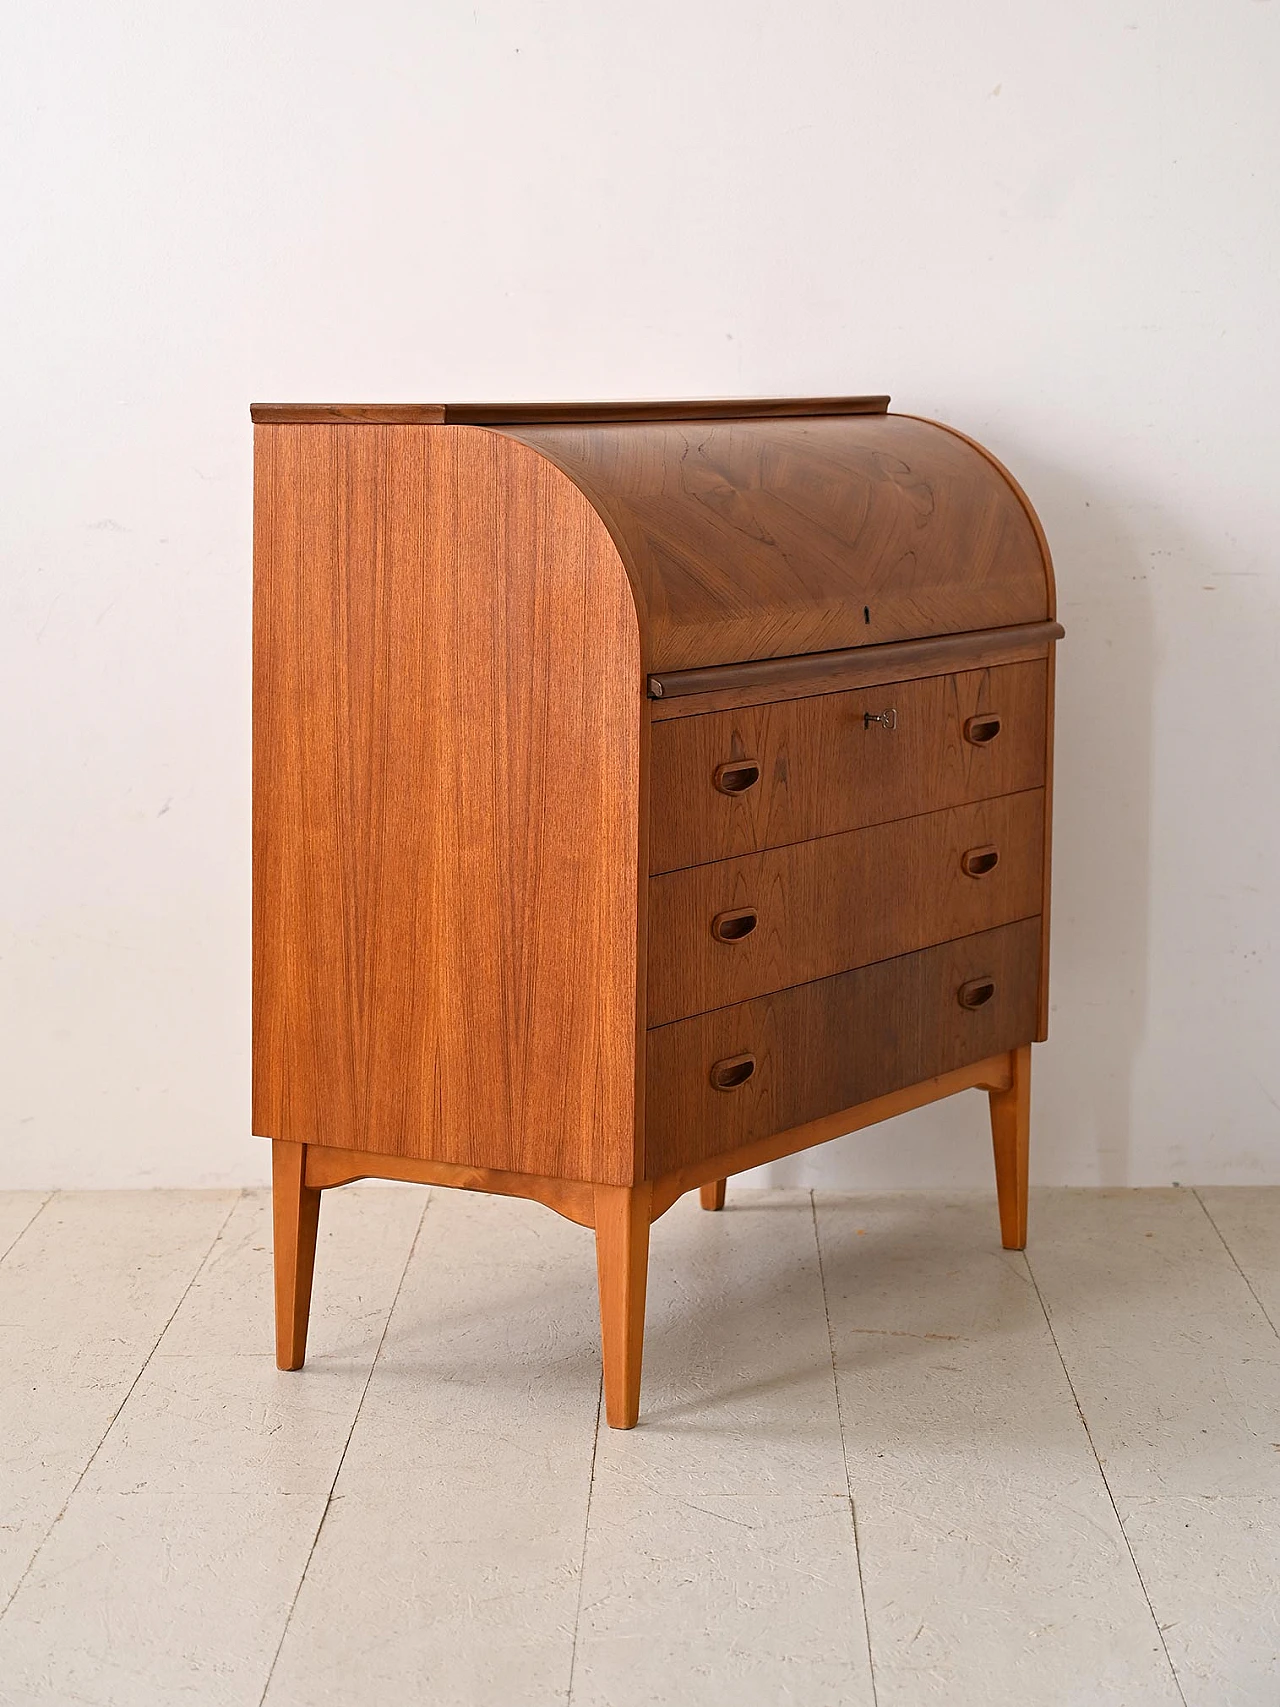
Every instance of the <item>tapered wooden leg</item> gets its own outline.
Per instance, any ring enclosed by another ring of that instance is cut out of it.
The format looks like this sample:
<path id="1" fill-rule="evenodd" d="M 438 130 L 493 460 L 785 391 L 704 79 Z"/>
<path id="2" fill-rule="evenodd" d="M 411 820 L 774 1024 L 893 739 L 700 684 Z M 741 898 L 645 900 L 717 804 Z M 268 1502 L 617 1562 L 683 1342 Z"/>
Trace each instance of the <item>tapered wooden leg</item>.
<path id="1" fill-rule="evenodd" d="M 727 1180 L 721 1179 L 703 1184 L 700 1188 L 700 1201 L 702 1209 L 710 1211 L 715 1211 L 724 1209 Z"/>
<path id="2" fill-rule="evenodd" d="M 633 1187 L 594 1186 L 595 1226 L 606 1416 L 610 1428 L 633 1428 L 638 1420 L 641 1377 L 651 1202 L 651 1186 L 645 1184 Z"/>
<path id="3" fill-rule="evenodd" d="M 1025 1045 L 1010 1053 L 1011 1081 L 1009 1089 L 989 1092 L 1001 1234 L 1004 1248 L 1022 1250 L 1027 1242 L 1028 1160 L 1029 1150 L 1031 1045 Z"/>
<path id="4" fill-rule="evenodd" d="M 317 1236 L 321 1191 L 305 1184 L 306 1145 L 284 1141 L 273 1140 L 273 1219 L 277 1366 L 287 1371 L 300 1368 L 304 1363 Z"/>

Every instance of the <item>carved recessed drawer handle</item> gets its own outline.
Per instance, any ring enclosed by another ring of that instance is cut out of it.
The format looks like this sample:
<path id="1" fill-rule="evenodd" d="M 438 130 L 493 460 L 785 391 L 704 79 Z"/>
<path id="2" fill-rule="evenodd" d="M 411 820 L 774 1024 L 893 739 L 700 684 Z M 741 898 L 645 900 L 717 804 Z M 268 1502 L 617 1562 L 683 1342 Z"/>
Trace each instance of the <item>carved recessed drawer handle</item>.
<path id="1" fill-rule="evenodd" d="M 963 726 L 964 737 L 969 743 L 980 746 L 989 744 L 999 735 L 1002 725 L 1000 714 L 989 713 L 971 717 L 966 720 Z"/>
<path id="2" fill-rule="evenodd" d="M 753 1054 L 747 1053 L 717 1061 L 711 1068 L 709 1077 L 713 1087 L 721 1091 L 728 1091 L 738 1088 L 750 1079 L 756 1069 L 756 1059 Z"/>
<path id="3" fill-rule="evenodd" d="M 729 795 L 741 795 L 758 783 L 761 768 L 752 758 L 725 762 L 717 766 L 713 775 L 714 786 L 720 791 Z"/>
<path id="4" fill-rule="evenodd" d="M 879 713 L 873 714 L 868 712 L 864 712 L 864 730 L 868 730 L 874 724 L 879 725 L 889 731 L 895 730 L 897 726 L 897 717 L 896 708 L 890 707 Z"/>
<path id="5" fill-rule="evenodd" d="M 992 999 L 996 991 L 995 981 L 989 978 L 979 978 L 963 983 L 956 994 L 960 1007 L 971 1010 L 982 1007 Z"/>
<path id="6" fill-rule="evenodd" d="M 711 935 L 719 942 L 734 943 L 742 940 L 753 932 L 758 922 L 757 909 L 747 907 L 718 913 L 711 922 Z"/>
<path id="7" fill-rule="evenodd" d="M 998 864 L 1000 857 L 998 849 L 995 845 L 985 845 L 967 850 L 961 857 L 961 867 L 965 874 L 973 878 L 979 878 L 992 872 Z"/>

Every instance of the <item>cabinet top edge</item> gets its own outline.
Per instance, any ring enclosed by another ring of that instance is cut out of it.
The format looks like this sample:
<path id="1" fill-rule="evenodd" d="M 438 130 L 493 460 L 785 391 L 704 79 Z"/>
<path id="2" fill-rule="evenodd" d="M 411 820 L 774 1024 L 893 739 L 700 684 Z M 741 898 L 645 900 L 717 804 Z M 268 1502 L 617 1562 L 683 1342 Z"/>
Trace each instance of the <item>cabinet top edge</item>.
<path id="1" fill-rule="evenodd" d="M 594 424 L 653 421 L 757 419 L 888 413 L 889 395 L 864 396 L 666 401 L 388 404 L 308 404 L 254 403 L 249 412 L 255 424 L 352 424 L 393 425 L 416 424 L 528 425 L 539 424 Z"/>

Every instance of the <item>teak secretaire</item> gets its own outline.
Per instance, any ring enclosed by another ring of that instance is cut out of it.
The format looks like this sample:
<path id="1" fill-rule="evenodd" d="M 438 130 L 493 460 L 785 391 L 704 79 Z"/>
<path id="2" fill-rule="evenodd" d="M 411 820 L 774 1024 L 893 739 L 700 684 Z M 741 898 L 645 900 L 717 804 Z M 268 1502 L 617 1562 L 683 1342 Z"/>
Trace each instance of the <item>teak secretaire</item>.
<path id="1" fill-rule="evenodd" d="M 371 1175 L 528 1196 L 595 1230 L 608 1422 L 628 1428 L 638 1415 L 649 1226 L 685 1191 L 719 1209 L 727 1176 L 969 1087 L 990 1092 L 1001 1229 L 1006 1247 L 1025 1243 L 1030 1045 L 1046 1028 L 1054 587 L 1044 535 L 1024 495 L 996 460 L 963 435 L 866 397 L 706 404 L 256 407 L 254 749 L 254 1126 L 274 1143 L 278 1361 L 302 1364 L 321 1189 Z"/>

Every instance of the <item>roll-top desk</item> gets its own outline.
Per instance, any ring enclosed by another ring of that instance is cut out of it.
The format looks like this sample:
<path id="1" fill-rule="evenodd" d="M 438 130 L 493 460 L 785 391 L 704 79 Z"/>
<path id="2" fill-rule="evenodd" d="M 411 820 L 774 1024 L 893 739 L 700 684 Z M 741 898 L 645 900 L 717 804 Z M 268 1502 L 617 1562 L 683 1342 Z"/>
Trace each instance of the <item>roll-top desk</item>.
<path id="1" fill-rule="evenodd" d="M 1054 596 L 1049 551 L 1029 502 L 994 458 L 955 430 L 888 412 L 885 397 L 717 404 L 255 407 L 254 1125 L 273 1140 L 278 1354 L 282 1368 L 302 1364 L 321 1190 L 367 1176 L 530 1196 L 595 1231 L 608 1422 L 626 1428 L 638 1419 L 649 1224 L 689 1189 L 719 1209 L 727 1176 L 967 1088 L 989 1091 L 1001 1233 L 1008 1248 L 1025 1244 L 1030 1046 L 1046 1029 Z"/>

